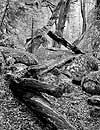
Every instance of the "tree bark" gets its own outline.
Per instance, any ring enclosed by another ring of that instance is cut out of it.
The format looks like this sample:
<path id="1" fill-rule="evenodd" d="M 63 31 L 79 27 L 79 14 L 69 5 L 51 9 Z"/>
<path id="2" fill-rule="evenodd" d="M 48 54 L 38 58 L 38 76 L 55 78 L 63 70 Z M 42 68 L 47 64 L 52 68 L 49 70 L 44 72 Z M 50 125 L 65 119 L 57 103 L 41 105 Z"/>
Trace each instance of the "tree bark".
<path id="1" fill-rule="evenodd" d="M 41 98 L 34 96 L 36 97 L 31 98 L 33 99 L 24 98 L 25 102 L 26 105 L 27 103 L 28 108 L 32 110 L 30 111 L 36 111 L 34 112 L 39 113 L 39 118 L 40 116 L 45 117 L 46 120 L 51 122 L 58 128 L 62 129 L 66 129 L 67 128 L 69 130 L 75 130 L 75 128 L 66 120 L 59 114 L 56 112 L 49 106 L 45 103 L 44 102 Z M 53 126 L 52 130 L 55 128 Z"/>
<path id="2" fill-rule="evenodd" d="M 80 50 L 74 45 L 72 45 L 63 38 L 58 36 L 50 31 L 47 33 L 48 36 L 59 43 L 59 42 L 67 48 L 71 50 L 76 54 L 82 54 L 84 53 Z"/>
<path id="3" fill-rule="evenodd" d="M 46 34 L 53 25 L 55 23 L 59 16 L 59 11 L 62 4 L 62 0 L 60 0 L 57 5 L 53 11 L 53 12 L 49 20 L 48 21 L 47 25 L 42 28 L 41 29 L 42 32 L 46 32 Z"/>
<path id="4" fill-rule="evenodd" d="M 32 17 L 32 23 L 31 32 L 30 45 L 30 46 L 27 51 L 31 53 L 35 51 L 33 51 L 34 49 L 32 45 L 33 44 L 34 44 L 33 36 L 33 32 L 34 22 L 33 15 Z"/>
<path id="5" fill-rule="evenodd" d="M 62 89 L 54 88 L 56 87 L 43 83 L 42 83 L 36 80 L 28 78 L 24 78 L 22 79 L 14 77 L 16 76 L 11 75 L 7 75 L 7 79 L 9 76 L 9 87 L 11 90 L 13 94 L 20 102 L 24 103 L 31 112 L 32 113 L 37 115 L 40 120 L 45 121 L 47 121 L 43 123 L 50 123 L 51 127 L 54 127 L 50 130 L 61 128 L 62 129 L 68 128 L 70 130 L 75 130 L 75 128 L 66 120 L 60 115 L 52 109 L 50 104 L 41 94 L 41 92 L 45 93 L 52 95 L 56 97 L 60 97 L 62 94 Z"/>
<path id="6" fill-rule="evenodd" d="M 32 78 L 22 78 L 16 77 L 16 76 L 11 74 L 7 74 L 6 76 L 6 80 L 9 79 L 11 86 L 15 88 L 13 89 L 18 89 L 19 91 L 23 90 L 23 94 L 26 90 L 26 92 L 32 92 L 34 93 L 35 91 L 39 92 L 46 93 L 53 96 L 57 98 L 61 97 L 65 90 L 65 89 L 62 85 L 58 86 L 54 86 L 44 83 Z"/>
<path id="7" fill-rule="evenodd" d="M 82 34 L 86 31 L 86 23 L 85 10 L 85 1 L 84 0 L 80 0 L 81 6 L 81 13 L 83 20 L 83 21 Z"/>
<path id="8" fill-rule="evenodd" d="M 70 2 L 70 0 L 64 1 L 66 0 L 62 0 L 62 4 L 60 8 L 60 12 L 57 25 L 56 24 L 56 29 L 55 33 L 59 36 L 63 37 L 63 31 L 65 26 L 66 18 L 68 13 Z M 57 45 L 58 44 L 59 49 L 61 46 L 60 42 L 59 45 L 56 41 L 54 41 L 54 45 L 52 46 L 56 47 Z"/>

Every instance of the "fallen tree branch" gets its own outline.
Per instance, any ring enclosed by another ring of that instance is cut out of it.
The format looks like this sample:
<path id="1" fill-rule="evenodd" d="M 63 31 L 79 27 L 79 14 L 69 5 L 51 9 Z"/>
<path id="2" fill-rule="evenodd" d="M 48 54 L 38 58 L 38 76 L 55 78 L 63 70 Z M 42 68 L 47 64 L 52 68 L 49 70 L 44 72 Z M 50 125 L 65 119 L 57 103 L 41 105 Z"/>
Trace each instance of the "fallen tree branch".
<path id="1" fill-rule="evenodd" d="M 40 30 L 41 35 L 44 35 L 45 33 L 51 38 L 55 41 L 61 44 L 72 51 L 76 54 L 84 54 L 77 46 L 73 45 L 72 45 L 68 42 L 62 37 L 60 37 L 55 34 L 51 31 L 48 30 L 50 30 L 52 26 L 58 18 L 59 10 L 61 6 L 63 1 L 61 0 L 58 2 L 58 4 L 54 10 L 46 26 L 43 26 Z M 68 4 L 68 6 L 70 1 L 68 0 L 68 3 L 65 4 Z"/>
<path id="2" fill-rule="evenodd" d="M 34 114 L 32 115 L 38 117 L 38 120 L 44 124 L 44 127 L 49 127 L 53 129 L 51 130 L 53 130 L 54 127 L 56 129 L 54 130 L 58 130 L 57 127 L 52 123 L 54 122 L 51 122 L 47 119 L 46 114 L 45 112 L 45 114 L 40 111 L 39 112 L 39 107 L 42 108 L 36 103 L 35 105 L 35 102 L 32 103 L 33 100 L 34 102 L 34 99 L 30 99 L 33 97 L 41 100 L 40 101 L 42 100 L 43 102 L 40 103 L 47 104 L 43 107 L 45 108 L 45 106 L 46 106 L 50 107 L 51 103 L 50 105 L 49 101 L 46 101 L 48 100 L 44 98 L 41 93 L 37 92 L 34 91 L 34 93 L 28 92 L 24 90 L 23 92 L 23 89 L 20 89 L 16 87 L 16 83 L 15 86 L 11 81 L 9 87 L 12 92 L 13 96 L 21 103 L 24 103 L 25 105 L 28 109 L 31 114 Z"/>
<path id="3" fill-rule="evenodd" d="M 77 55 L 72 55 L 67 58 L 63 60 L 58 63 L 56 63 L 52 65 L 47 64 L 45 65 L 33 65 L 28 67 L 28 72 L 29 72 L 33 73 L 34 71 L 35 70 L 37 74 L 37 75 L 41 76 L 50 72 L 54 70 L 55 68 L 60 69 L 61 67 L 70 63 L 76 58 L 74 57 L 78 57 L 80 55 L 75 56 Z"/>
<path id="4" fill-rule="evenodd" d="M 25 104 L 27 104 L 27 105 L 31 110 L 32 111 L 37 111 L 35 112 L 40 114 L 38 115 L 42 115 L 40 116 L 45 117 L 46 120 L 51 122 L 58 128 L 62 129 L 66 129 L 67 128 L 69 130 L 75 130 L 75 128 L 66 120 L 58 113 L 56 112 L 49 106 L 45 103 L 44 102 L 41 98 L 34 96 L 31 100 L 27 98 L 24 98 Z"/>
<path id="5" fill-rule="evenodd" d="M 6 80 L 10 79 L 9 80 L 12 87 L 14 86 L 16 90 L 17 88 L 20 92 L 22 89 L 24 93 L 25 91 L 28 92 L 33 92 L 33 94 L 36 90 L 38 92 L 47 93 L 49 95 L 51 95 L 57 98 L 61 97 L 65 90 L 65 88 L 61 85 L 57 86 L 54 86 L 44 83 L 32 78 L 23 78 L 15 77 L 15 75 L 11 74 L 7 74 L 6 76 Z"/>
<path id="6" fill-rule="evenodd" d="M 63 38 L 61 37 L 59 37 L 55 34 L 50 31 L 47 33 L 48 36 L 59 43 L 60 43 L 66 47 L 67 48 L 71 50 L 76 54 L 85 54 L 80 50 L 74 45 L 72 45 Z"/>
<path id="7" fill-rule="evenodd" d="M 40 119 L 43 121 L 44 118 L 46 122 L 43 123 L 50 123 L 51 126 L 49 127 L 53 127 L 52 130 L 55 128 L 57 130 L 59 128 L 63 129 L 68 128 L 70 130 L 75 130 L 75 128 L 66 120 L 59 114 L 52 109 L 50 103 L 46 100 L 45 99 L 41 94 L 41 92 L 45 93 L 52 95 L 56 97 L 63 95 L 61 93 L 62 90 L 60 89 L 58 89 L 53 86 L 43 83 L 40 82 L 36 80 L 28 78 L 27 79 L 25 78 L 22 79 L 18 78 L 18 80 L 15 76 L 11 75 L 7 75 L 6 79 L 7 78 L 9 77 L 9 87 L 11 90 L 13 94 L 19 101 L 24 103 L 28 108 L 31 112 L 31 113 L 35 113 L 38 117 Z M 60 91 L 60 95 L 59 94 Z"/>

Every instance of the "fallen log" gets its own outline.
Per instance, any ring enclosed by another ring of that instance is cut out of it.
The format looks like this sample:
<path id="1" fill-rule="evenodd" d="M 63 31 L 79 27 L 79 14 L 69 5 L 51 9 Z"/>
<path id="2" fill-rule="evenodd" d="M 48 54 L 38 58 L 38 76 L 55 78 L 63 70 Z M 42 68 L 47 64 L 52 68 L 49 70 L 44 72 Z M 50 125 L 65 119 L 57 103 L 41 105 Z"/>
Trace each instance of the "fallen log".
<path id="1" fill-rule="evenodd" d="M 77 46 L 73 45 L 72 45 L 63 38 L 58 36 L 52 32 L 50 31 L 48 31 L 47 35 L 51 38 L 59 43 L 60 43 L 67 48 L 71 50 L 76 54 L 84 54 Z"/>
<path id="2" fill-rule="evenodd" d="M 53 71 L 53 70 L 58 69 L 59 69 L 65 65 L 69 64 L 69 63 L 73 62 L 73 61 L 75 58 L 75 56 L 73 56 L 68 59 L 66 59 L 62 61 L 58 64 L 58 63 L 48 67 L 48 68 L 39 72 L 39 75 L 43 75 Z"/>
<path id="3" fill-rule="evenodd" d="M 62 72 L 58 70 L 60 69 L 65 65 L 67 65 L 71 63 L 75 58 L 76 57 L 80 55 L 75 56 L 77 55 L 68 55 L 70 56 L 66 59 L 64 59 L 58 63 L 51 64 L 47 63 L 43 65 L 38 65 L 40 64 L 35 65 L 27 66 L 21 69 L 20 70 L 21 66 L 22 65 L 13 64 L 15 65 L 10 66 L 11 70 L 16 69 L 16 70 L 11 72 L 14 72 L 12 73 L 18 76 L 20 78 L 27 77 L 25 78 L 33 77 L 34 79 L 38 79 L 38 77 L 46 74 L 50 72 L 51 73 L 57 76 L 63 73 L 64 75 L 66 75 Z"/>
<path id="4" fill-rule="evenodd" d="M 54 125 L 52 129 L 53 130 L 54 130 L 54 128 L 66 129 L 71 130 L 75 130 L 75 128 L 64 118 L 58 113 L 56 112 L 42 100 L 43 99 L 38 97 L 38 96 L 34 96 L 30 99 L 26 98 L 24 98 L 24 102 L 29 109 L 33 112 L 37 112 L 35 113 L 39 114 L 39 119 L 41 115 L 43 117 L 47 120 L 46 121 L 52 122 Z M 54 127 L 55 126 L 57 127 Z"/>
<path id="5" fill-rule="evenodd" d="M 6 74 L 6 80 L 9 79 L 9 88 L 12 92 L 14 96 L 14 97 L 18 99 L 20 103 L 24 103 L 31 112 L 32 113 L 34 114 L 35 113 L 39 119 L 40 120 L 45 124 L 49 125 L 50 129 L 52 130 L 64 129 L 66 128 L 70 130 L 75 130 L 75 128 L 66 120 L 59 114 L 56 112 L 51 108 L 51 104 L 49 102 L 42 94 L 42 93 L 46 93 L 56 97 L 61 97 L 64 91 L 64 87 L 60 86 L 58 87 L 49 85 L 45 83 L 43 83 L 37 80 L 35 80 L 31 78 L 19 78 L 15 77 L 15 75 L 8 74 L 7 76 Z"/>
<path id="6" fill-rule="evenodd" d="M 32 112 L 33 116 L 35 114 L 42 123 L 46 125 L 46 126 L 50 128 L 50 130 L 58 130 L 58 128 L 63 129 L 68 128 L 68 130 L 75 130 L 75 128 L 64 118 L 58 113 L 54 111 L 51 107 L 51 104 L 43 97 L 41 93 L 33 91 L 35 92 L 31 93 L 33 92 L 28 92 L 22 89 L 18 89 L 18 86 L 17 89 L 15 84 L 15 87 L 13 83 L 11 83 L 10 86 L 9 86 L 15 98 L 19 100 L 18 101 L 21 103 L 24 103 L 27 107 L 31 114 Z"/>
<path id="7" fill-rule="evenodd" d="M 53 122 L 49 120 L 47 115 L 46 115 L 47 110 L 49 114 L 49 109 L 48 111 L 49 107 L 49 106 L 43 102 L 41 101 L 42 99 L 41 98 L 34 96 L 34 98 L 30 99 L 24 97 L 23 101 L 25 105 L 26 105 L 30 112 L 30 113 L 35 114 L 38 118 L 44 125 L 44 127 L 47 127 L 51 130 L 56 129 L 54 130 L 58 130 L 58 127 L 57 129 L 58 125 L 57 127 Z M 39 102 L 34 99 L 38 98 L 36 99 L 39 100 L 40 99 L 40 103 L 37 103 Z M 45 110 L 46 110 L 46 111 L 42 111 Z M 46 107 L 48 108 L 45 108 Z"/>
<path id="8" fill-rule="evenodd" d="M 64 65 L 71 63 L 74 59 L 74 58 L 71 59 L 67 61 L 66 59 L 66 62 L 61 62 L 61 64 L 58 64 L 58 66 L 55 64 L 54 66 L 44 65 L 35 65 L 29 66 L 29 67 L 25 65 L 20 63 L 18 64 L 11 65 L 8 69 L 10 71 L 17 77 L 22 78 L 30 78 L 30 77 L 34 79 L 37 79 L 38 80 L 41 76 L 46 74 L 49 73 L 49 72 L 58 77 L 59 76 L 62 74 L 68 77 L 69 79 L 70 77 L 70 75 L 66 74 L 58 69 L 60 68 Z"/>
<path id="9" fill-rule="evenodd" d="M 38 103 L 36 108 L 36 105 L 35 105 L 31 103 L 31 99 L 34 95 L 34 97 L 38 97 L 39 100 L 39 97 L 42 101 L 43 99 L 44 104 L 46 104 L 49 108 L 50 106 L 50 105 L 49 101 L 48 101 L 43 97 L 41 93 L 38 92 L 34 93 L 36 92 L 33 93 L 25 91 L 25 89 L 23 92 L 23 89 L 19 89 L 15 86 L 17 85 L 13 86 L 13 83 L 10 83 L 9 87 L 15 99 L 16 98 L 21 105 L 23 102 L 28 109 L 28 111 L 33 115 L 31 116 L 36 116 L 38 118 L 39 122 L 43 123 L 42 124 L 42 127 L 48 127 L 46 128 L 50 127 L 51 130 L 53 130 L 54 127 L 56 129 L 54 130 L 58 130 L 56 126 L 51 122 L 47 119 L 46 118 L 45 116 L 44 118 L 44 114 L 43 114 L 38 110 L 40 106 L 38 106 Z"/>
<path id="10" fill-rule="evenodd" d="M 16 61 L 13 63 L 22 63 L 29 66 L 32 65 L 37 65 L 38 63 L 38 62 L 35 56 L 32 54 L 18 49 L 14 49 L 6 47 L 4 47 L 0 46 L 0 52 L 2 53 L 5 60 L 6 62 L 7 58 L 9 58 L 10 57 L 14 59 Z"/>
<path id="11" fill-rule="evenodd" d="M 37 91 L 37 92 L 46 93 L 49 95 L 51 95 L 57 98 L 61 97 L 62 95 L 65 91 L 65 87 L 63 85 L 55 86 L 47 84 L 43 82 L 41 82 L 35 79 L 31 78 L 23 78 L 15 77 L 15 75 L 9 74 L 6 75 L 6 80 L 9 80 L 10 81 L 10 85 L 13 87 L 15 88 L 13 89 L 18 89 L 19 91 L 23 90 L 24 93 L 25 91 L 28 92 L 33 92 L 33 93 Z"/>
<path id="12" fill-rule="evenodd" d="M 56 112 L 51 108 L 51 104 L 44 98 L 41 92 L 49 94 L 54 96 L 58 98 L 59 97 L 63 94 L 61 94 L 62 89 L 61 88 L 57 90 L 58 89 L 53 86 L 49 85 L 30 78 L 24 79 L 26 78 L 20 79 L 22 78 L 18 78 L 12 75 L 7 75 L 7 77 L 5 77 L 9 79 L 9 88 L 12 92 L 14 96 L 14 97 L 18 99 L 20 103 L 24 103 L 26 105 L 30 112 L 34 114 L 35 113 L 39 119 L 40 120 L 45 124 L 49 124 L 50 129 L 53 130 L 63 129 L 67 128 L 69 130 L 75 130 L 75 128 L 64 118 L 59 114 Z M 59 94 L 60 92 L 60 96 Z"/>

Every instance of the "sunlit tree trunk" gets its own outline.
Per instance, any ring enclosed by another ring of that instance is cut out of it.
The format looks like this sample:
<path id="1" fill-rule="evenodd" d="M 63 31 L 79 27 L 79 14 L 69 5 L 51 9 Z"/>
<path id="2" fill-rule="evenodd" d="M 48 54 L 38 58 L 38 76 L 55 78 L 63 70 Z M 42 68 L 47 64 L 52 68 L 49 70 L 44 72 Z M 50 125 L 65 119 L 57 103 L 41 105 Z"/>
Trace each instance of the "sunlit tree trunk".
<path id="1" fill-rule="evenodd" d="M 86 18 L 85 14 L 86 16 L 85 11 L 85 0 L 80 0 L 81 6 L 81 13 L 83 21 L 82 31 L 82 35 L 86 30 Z"/>
<path id="2" fill-rule="evenodd" d="M 67 1 L 63 0 L 62 0 L 62 4 L 60 8 L 60 11 L 57 24 L 56 23 L 56 28 L 55 32 L 58 36 L 62 37 L 63 35 L 64 28 L 65 26 L 66 18 L 68 13 L 70 2 L 70 0 L 65 0 Z M 60 49 L 61 45 L 61 44 L 54 41 L 53 47 L 54 46 L 55 47 L 59 47 Z"/>

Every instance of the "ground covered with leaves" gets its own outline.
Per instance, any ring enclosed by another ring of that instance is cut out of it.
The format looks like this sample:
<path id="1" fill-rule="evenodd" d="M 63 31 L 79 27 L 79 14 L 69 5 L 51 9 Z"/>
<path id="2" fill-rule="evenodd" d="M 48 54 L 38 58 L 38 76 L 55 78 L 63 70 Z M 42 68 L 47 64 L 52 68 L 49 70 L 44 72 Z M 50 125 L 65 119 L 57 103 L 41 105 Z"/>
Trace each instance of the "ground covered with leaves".
<path id="1" fill-rule="evenodd" d="M 90 110 L 93 108 L 87 104 L 87 99 L 90 95 L 83 92 L 81 87 L 76 85 L 70 84 L 68 83 L 68 79 L 66 76 L 62 75 L 61 75 L 58 77 L 57 77 L 50 73 L 45 74 L 47 75 L 42 76 L 40 80 L 53 85 L 57 85 L 61 84 L 65 86 L 65 92 L 62 96 L 62 97 L 57 99 L 53 97 L 46 94 L 43 95 L 51 102 L 51 104 L 53 109 L 59 113 L 74 127 L 78 130 L 99 130 L 100 126 L 100 119 L 98 118 L 91 118 L 90 115 Z M 18 101 L 19 100 L 16 100 L 9 89 L 9 87 L 8 83 L 4 80 L 4 77 L 1 72 L 0 85 L 0 129 L 3 130 L 48 130 L 48 123 L 47 125 L 43 125 L 34 114 L 34 111 L 32 116 L 29 111 L 28 111 L 26 106 Z M 51 60 L 51 59 L 47 61 L 51 63 L 51 62 L 54 63 L 54 60 Z M 59 56 L 58 59 L 56 57 L 55 63 L 57 63 L 56 59 L 57 60 L 59 60 Z M 42 57 L 40 56 L 38 55 L 38 58 Z"/>

